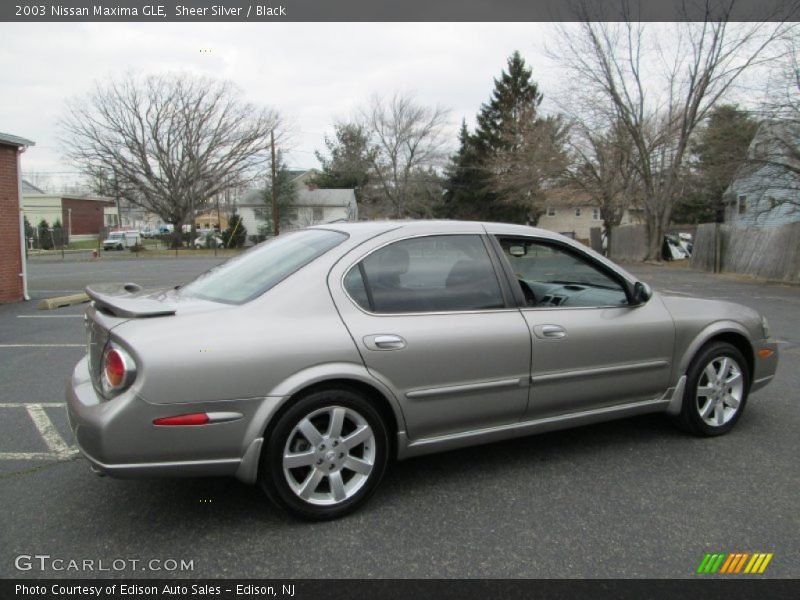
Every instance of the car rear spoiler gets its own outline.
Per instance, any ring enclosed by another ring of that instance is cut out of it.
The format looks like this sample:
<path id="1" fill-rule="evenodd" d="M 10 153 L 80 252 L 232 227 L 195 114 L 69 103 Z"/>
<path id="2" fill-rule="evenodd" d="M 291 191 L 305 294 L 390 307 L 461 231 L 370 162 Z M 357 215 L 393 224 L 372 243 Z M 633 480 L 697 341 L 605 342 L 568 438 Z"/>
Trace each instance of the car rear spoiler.
<path id="1" fill-rule="evenodd" d="M 177 309 L 167 304 L 163 292 L 156 293 L 140 294 L 142 288 L 135 284 L 125 284 L 123 285 L 94 285 L 86 287 L 86 293 L 94 302 L 96 307 L 101 310 L 112 313 L 114 316 L 128 318 L 141 318 L 174 315 Z"/>

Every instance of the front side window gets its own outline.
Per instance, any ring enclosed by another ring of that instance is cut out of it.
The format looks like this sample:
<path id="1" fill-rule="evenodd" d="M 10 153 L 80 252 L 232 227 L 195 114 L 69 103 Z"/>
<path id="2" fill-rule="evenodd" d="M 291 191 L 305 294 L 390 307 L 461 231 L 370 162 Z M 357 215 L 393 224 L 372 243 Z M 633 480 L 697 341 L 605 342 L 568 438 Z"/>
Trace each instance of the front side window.
<path id="1" fill-rule="evenodd" d="M 364 310 L 379 313 L 466 311 L 504 308 L 505 305 L 496 274 L 482 239 L 475 235 L 451 235 L 422 237 L 395 242 L 372 253 L 352 268 L 345 277 L 344 284 L 349 295 Z"/>
<path id="2" fill-rule="evenodd" d="M 347 239 L 347 234 L 334 231 L 309 229 L 279 236 L 250 250 L 236 258 L 230 260 L 210 270 L 183 288 L 181 293 L 191 296 L 218 302 L 241 304 L 262 294 L 293 273 Z"/>
<path id="3" fill-rule="evenodd" d="M 560 307 L 595 307 L 621 305 L 628 303 L 624 288 L 618 280 L 578 253 L 556 244 L 532 240 L 500 237 L 498 240 L 511 267 L 524 295 L 528 306 L 545 308 Z"/>

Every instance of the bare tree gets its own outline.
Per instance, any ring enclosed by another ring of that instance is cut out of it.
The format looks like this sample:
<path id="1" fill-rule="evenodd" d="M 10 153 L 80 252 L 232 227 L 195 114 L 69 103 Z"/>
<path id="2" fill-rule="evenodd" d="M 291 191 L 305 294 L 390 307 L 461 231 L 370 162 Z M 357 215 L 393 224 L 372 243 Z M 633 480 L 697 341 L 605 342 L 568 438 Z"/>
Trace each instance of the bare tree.
<path id="1" fill-rule="evenodd" d="M 625 128 L 620 123 L 613 123 L 605 129 L 598 130 L 583 123 L 577 123 L 572 127 L 571 146 L 574 161 L 566 178 L 590 197 L 595 207 L 600 209 L 603 222 L 603 227 L 609 246 L 613 229 L 621 223 L 626 210 L 635 207 L 640 189 L 635 162 L 635 147 Z"/>
<path id="2" fill-rule="evenodd" d="M 401 218 L 410 214 L 424 213 L 424 206 L 416 205 L 415 200 L 423 203 L 428 194 L 414 194 L 421 189 L 418 175 L 442 164 L 445 158 L 444 146 L 445 142 L 444 130 L 450 110 L 439 107 L 427 107 L 417 103 L 413 96 L 397 93 L 387 100 L 375 95 L 367 107 L 362 109 L 359 116 L 369 140 L 369 149 L 367 153 L 375 180 L 391 207 L 394 217 Z"/>
<path id="3" fill-rule="evenodd" d="M 679 23 L 662 27 L 668 34 L 660 38 L 647 23 L 634 22 L 628 1 L 623 3 L 622 23 L 591 22 L 592 10 L 586 1 L 576 6 L 580 24 L 562 26 L 556 58 L 565 67 L 567 77 L 579 87 L 573 93 L 587 93 L 594 113 L 605 112 L 605 119 L 621 122 L 635 146 L 636 168 L 642 184 L 645 216 L 649 240 L 647 258 L 658 261 L 664 231 L 671 219 L 672 209 L 681 187 L 680 175 L 691 135 L 710 110 L 731 88 L 742 73 L 773 58 L 770 52 L 774 42 L 796 25 L 779 22 L 728 23 L 735 1 L 705 2 L 705 21 Z"/>
<path id="4" fill-rule="evenodd" d="M 535 105 L 521 106 L 512 123 L 508 123 L 501 133 L 498 147 L 489 158 L 487 168 L 490 172 L 489 189 L 496 194 L 499 202 L 525 207 L 529 221 L 536 223 L 544 210 L 546 189 L 566 173 L 569 161 L 566 149 L 569 128 L 560 116 L 541 118 L 537 116 Z"/>
<path id="5" fill-rule="evenodd" d="M 97 192 L 124 198 L 156 214 L 175 226 L 177 244 L 185 219 L 215 196 L 251 178 L 262 161 L 269 144 L 270 132 L 279 125 L 279 117 L 275 111 L 257 107 L 242 100 L 240 93 L 231 83 L 184 74 L 157 75 L 142 77 L 129 73 L 120 78 L 97 84 L 89 95 L 71 100 L 60 123 L 67 156 L 86 174 Z"/>

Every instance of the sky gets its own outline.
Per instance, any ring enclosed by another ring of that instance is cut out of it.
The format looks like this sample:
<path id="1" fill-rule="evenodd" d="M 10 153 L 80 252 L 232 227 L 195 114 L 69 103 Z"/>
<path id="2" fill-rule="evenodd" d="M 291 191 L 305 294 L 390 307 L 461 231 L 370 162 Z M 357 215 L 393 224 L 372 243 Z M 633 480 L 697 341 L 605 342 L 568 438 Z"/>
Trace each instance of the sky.
<path id="1" fill-rule="evenodd" d="M 37 176 L 55 189 L 79 179 L 76 170 L 62 158 L 57 139 L 57 122 L 67 98 L 86 94 L 96 82 L 132 70 L 145 74 L 181 71 L 227 79 L 238 85 L 248 101 L 277 109 L 293 130 L 288 148 L 284 148 L 289 166 L 298 169 L 319 167 L 313 151 L 324 149 L 324 136 L 332 133 L 334 122 L 348 117 L 374 94 L 413 93 L 421 104 L 449 107 L 452 147 L 457 145 L 457 131 L 463 117 L 471 125 L 482 103 L 489 99 L 494 83 L 513 51 L 519 50 L 533 71 L 533 76 L 545 98 L 543 110 L 555 110 L 554 98 L 563 97 L 570 84 L 545 50 L 558 53 L 555 25 L 546 23 L 73 23 L 0 23 L 0 79 L 4 93 L 0 109 L 0 131 L 31 139 L 37 143 L 23 155 L 23 173 Z"/>
<path id="2" fill-rule="evenodd" d="M 534 78 L 544 92 L 557 80 L 557 73 L 544 56 L 544 40 L 549 24 L 327 23 L 285 23 L 277 24 L 231 23 L 189 24 L 81 23 L 1 23 L 0 28 L 0 78 L 4 94 L 0 109 L 0 131 L 36 141 L 23 157 L 23 171 L 48 178 L 51 185 L 77 179 L 74 168 L 62 158 L 57 139 L 57 122 L 67 98 L 87 93 L 96 82 L 132 69 L 144 73 L 184 71 L 230 80 L 239 86 L 248 101 L 277 109 L 293 129 L 286 161 L 294 168 L 319 167 L 313 151 L 324 148 L 324 135 L 332 133 L 334 120 L 347 118 L 374 94 L 389 95 L 396 91 L 413 93 L 421 104 L 449 107 L 453 145 L 462 117 L 471 123 L 481 104 L 490 98 L 494 77 L 499 76 L 513 50 L 519 50 L 534 70 Z"/>

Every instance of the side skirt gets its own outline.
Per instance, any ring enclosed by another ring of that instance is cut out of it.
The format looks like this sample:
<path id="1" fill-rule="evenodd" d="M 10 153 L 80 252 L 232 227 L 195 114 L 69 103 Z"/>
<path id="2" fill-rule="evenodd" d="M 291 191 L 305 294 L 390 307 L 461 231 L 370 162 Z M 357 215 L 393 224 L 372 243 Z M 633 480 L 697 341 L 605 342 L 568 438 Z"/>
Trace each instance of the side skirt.
<path id="1" fill-rule="evenodd" d="M 674 401 L 675 396 L 681 397 L 683 387 L 680 383 L 676 388 L 668 390 L 662 397 L 652 400 L 613 406 L 570 414 L 543 418 L 476 430 L 414 440 L 409 440 L 405 432 L 398 433 L 398 460 L 417 456 L 510 439 L 540 433 L 564 429 L 643 414 L 665 411 Z"/>

